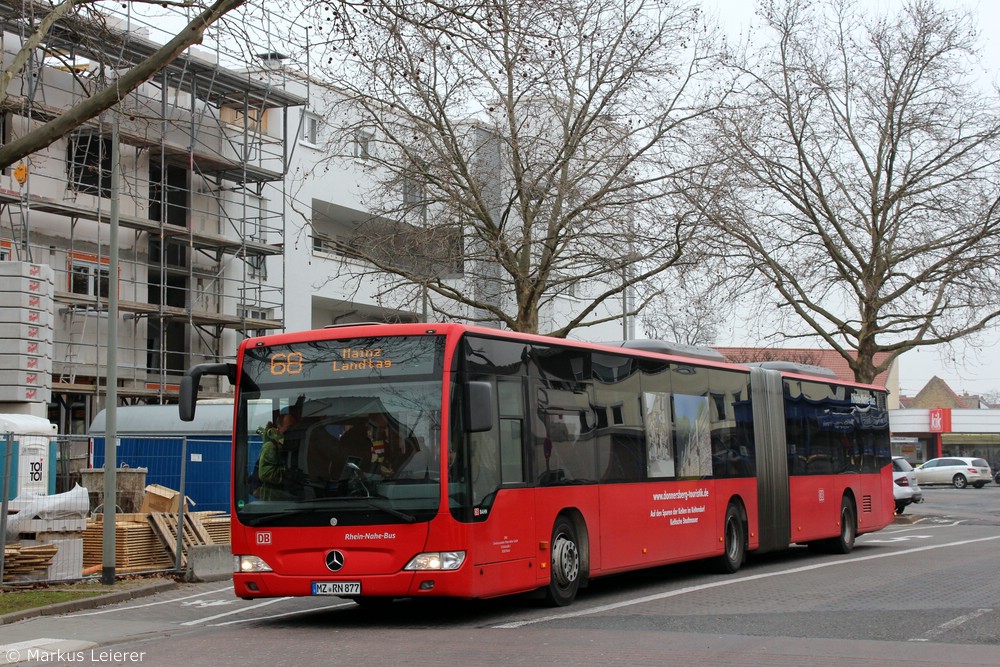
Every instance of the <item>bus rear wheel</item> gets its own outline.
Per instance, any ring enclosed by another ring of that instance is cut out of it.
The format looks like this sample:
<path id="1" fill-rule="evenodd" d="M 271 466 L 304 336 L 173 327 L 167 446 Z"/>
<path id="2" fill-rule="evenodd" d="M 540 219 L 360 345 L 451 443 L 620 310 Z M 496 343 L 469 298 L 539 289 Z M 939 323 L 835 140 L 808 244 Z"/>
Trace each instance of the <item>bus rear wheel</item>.
<path id="1" fill-rule="evenodd" d="M 722 574 L 732 574 L 739 570 L 745 558 L 746 552 L 745 529 L 741 513 L 739 509 L 735 503 L 730 503 L 727 508 L 724 524 L 724 553 L 715 560 L 716 569 Z"/>
<path id="2" fill-rule="evenodd" d="M 552 533 L 550 566 L 551 574 L 550 582 L 546 592 L 546 599 L 553 606 L 566 606 L 573 602 L 579 589 L 581 574 L 581 557 L 578 538 L 572 521 L 563 515 L 556 520 Z"/>
<path id="3" fill-rule="evenodd" d="M 853 503 L 849 497 L 844 496 L 842 500 L 842 505 L 840 515 L 841 521 L 840 536 L 829 541 L 830 551 L 837 554 L 849 554 L 853 550 L 857 531 L 856 515 Z"/>

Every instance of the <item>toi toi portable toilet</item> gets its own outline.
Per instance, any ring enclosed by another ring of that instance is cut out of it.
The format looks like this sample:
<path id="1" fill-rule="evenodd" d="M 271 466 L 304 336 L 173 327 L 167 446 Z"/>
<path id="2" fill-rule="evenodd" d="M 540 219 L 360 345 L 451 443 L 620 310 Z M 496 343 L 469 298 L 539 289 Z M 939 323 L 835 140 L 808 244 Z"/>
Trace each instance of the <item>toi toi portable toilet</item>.
<path id="1" fill-rule="evenodd" d="M 177 405 L 143 405 L 118 407 L 116 415 L 116 466 L 146 469 L 146 484 L 158 484 L 180 492 L 182 455 L 186 438 L 184 494 L 193 501 L 195 511 L 230 511 L 231 446 L 234 405 L 229 403 L 198 403 L 194 422 L 180 421 Z M 106 423 L 106 410 L 96 415 L 89 429 L 92 467 L 104 468 Z"/>
<path id="2" fill-rule="evenodd" d="M 57 458 L 57 444 L 55 440 L 57 426 L 47 419 L 31 415 L 17 414 L 0 414 L 0 485 L 5 475 L 9 481 L 8 501 L 28 492 L 45 495 L 55 493 L 56 482 L 55 465 Z M 10 470 L 6 468 L 8 459 L 7 448 L 11 448 L 10 457 Z"/>

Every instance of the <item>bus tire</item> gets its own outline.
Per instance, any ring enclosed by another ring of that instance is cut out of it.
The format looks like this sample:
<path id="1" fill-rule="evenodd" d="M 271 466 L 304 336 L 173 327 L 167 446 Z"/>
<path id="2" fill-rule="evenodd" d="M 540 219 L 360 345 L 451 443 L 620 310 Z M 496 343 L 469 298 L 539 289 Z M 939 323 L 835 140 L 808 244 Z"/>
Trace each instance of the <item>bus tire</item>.
<path id="1" fill-rule="evenodd" d="M 546 600 L 553 606 L 567 606 L 573 602 L 580 587 L 582 563 L 579 542 L 573 522 L 565 516 L 559 516 L 554 524 L 551 541 L 550 582 L 546 590 Z"/>
<path id="2" fill-rule="evenodd" d="M 832 553 L 841 554 L 849 554 L 853 550 L 857 533 L 857 529 L 856 514 L 852 500 L 846 494 L 842 499 L 840 514 L 840 535 L 836 538 L 831 539 L 828 544 Z"/>
<path id="3" fill-rule="evenodd" d="M 727 508 L 723 527 L 724 535 L 724 553 L 715 559 L 715 569 L 724 574 L 731 574 L 738 571 L 745 559 L 746 553 L 746 540 L 745 527 L 741 513 L 736 503 L 730 502 Z"/>

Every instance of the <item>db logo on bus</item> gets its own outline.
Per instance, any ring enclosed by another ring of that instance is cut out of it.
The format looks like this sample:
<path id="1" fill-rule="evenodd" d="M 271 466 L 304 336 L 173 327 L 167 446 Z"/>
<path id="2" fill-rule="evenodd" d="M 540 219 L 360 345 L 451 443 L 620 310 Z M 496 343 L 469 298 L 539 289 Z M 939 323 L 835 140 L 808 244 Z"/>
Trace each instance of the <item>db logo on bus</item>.
<path id="1" fill-rule="evenodd" d="M 269 532 L 256 532 L 256 543 L 259 545 L 270 545 L 272 542 L 272 534 Z"/>

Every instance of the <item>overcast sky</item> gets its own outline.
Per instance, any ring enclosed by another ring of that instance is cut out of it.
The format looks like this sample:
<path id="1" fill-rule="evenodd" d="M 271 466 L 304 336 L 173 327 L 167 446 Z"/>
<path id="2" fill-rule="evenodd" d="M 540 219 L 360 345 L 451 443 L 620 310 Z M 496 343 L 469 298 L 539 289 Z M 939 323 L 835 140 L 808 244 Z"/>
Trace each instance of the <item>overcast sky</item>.
<path id="1" fill-rule="evenodd" d="M 903 395 L 913 396 L 935 375 L 943 379 L 958 393 L 980 394 L 991 391 L 1000 391 L 1000 327 L 985 336 L 985 345 L 976 348 L 959 344 L 954 351 L 930 348 L 910 351 L 900 358 L 900 390 Z M 1000 3 L 996 0 L 937 0 L 941 6 L 970 8 L 976 12 L 983 44 L 984 65 L 992 71 L 992 78 L 996 78 L 1000 67 L 1000 33 L 994 31 L 1000 24 Z M 716 16 L 727 31 L 735 38 L 754 21 L 755 0 L 702 0 L 702 4 L 708 14 Z M 902 0 L 863 0 L 863 5 L 876 4 L 887 7 L 899 6 Z M 753 341 L 734 341 L 718 340 L 717 344 L 753 345 Z"/>

